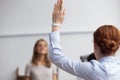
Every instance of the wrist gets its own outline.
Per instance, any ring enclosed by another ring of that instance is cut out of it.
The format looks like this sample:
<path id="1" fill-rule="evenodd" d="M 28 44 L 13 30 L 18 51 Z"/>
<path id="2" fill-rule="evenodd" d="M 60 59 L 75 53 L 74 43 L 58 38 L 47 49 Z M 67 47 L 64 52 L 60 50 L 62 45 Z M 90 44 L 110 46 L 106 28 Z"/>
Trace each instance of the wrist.
<path id="1" fill-rule="evenodd" d="M 55 32 L 60 30 L 60 27 L 55 27 L 57 26 L 53 27 L 52 28 L 52 32 Z"/>
<path id="2" fill-rule="evenodd" d="M 57 23 L 52 23 L 51 26 L 54 27 L 61 27 L 61 24 Z"/>

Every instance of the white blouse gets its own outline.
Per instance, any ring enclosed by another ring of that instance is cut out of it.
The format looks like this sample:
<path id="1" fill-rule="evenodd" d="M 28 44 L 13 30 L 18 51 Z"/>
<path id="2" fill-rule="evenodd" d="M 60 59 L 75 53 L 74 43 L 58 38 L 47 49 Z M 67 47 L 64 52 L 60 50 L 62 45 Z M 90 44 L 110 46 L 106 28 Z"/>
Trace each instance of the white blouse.
<path id="1" fill-rule="evenodd" d="M 31 78 L 31 80 L 53 80 L 53 74 L 57 74 L 57 70 L 56 65 L 55 67 L 52 63 L 52 66 L 49 68 L 43 65 L 35 65 L 31 63 L 30 63 L 26 65 L 25 74 L 26 76 L 30 76 Z"/>

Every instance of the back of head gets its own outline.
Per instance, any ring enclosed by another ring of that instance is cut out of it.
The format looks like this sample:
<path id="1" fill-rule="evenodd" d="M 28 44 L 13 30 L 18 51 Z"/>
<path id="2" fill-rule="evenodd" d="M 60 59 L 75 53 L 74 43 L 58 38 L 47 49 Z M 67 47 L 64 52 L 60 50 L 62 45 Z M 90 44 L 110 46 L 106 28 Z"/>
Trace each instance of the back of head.
<path id="1" fill-rule="evenodd" d="M 109 54 L 107 55 L 115 53 L 118 49 L 120 44 L 120 33 L 119 28 L 118 30 L 115 26 L 111 25 L 102 25 L 104 26 L 100 26 L 94 33 L 94 43 L 96 43 L 100 48 L 102 53 L 105 54 Z"/>

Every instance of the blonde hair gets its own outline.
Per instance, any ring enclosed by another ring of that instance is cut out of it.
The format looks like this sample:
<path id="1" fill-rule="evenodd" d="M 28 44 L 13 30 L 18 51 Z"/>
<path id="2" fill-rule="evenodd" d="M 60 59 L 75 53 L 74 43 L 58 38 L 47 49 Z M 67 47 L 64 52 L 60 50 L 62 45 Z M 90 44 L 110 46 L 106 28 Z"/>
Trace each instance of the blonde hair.
<path id="1" fill-rule="evenodd" d="M 34 46 L 33 54 L 32 59 L 32 61 L 31 62 L 36 65 L 38 65 L 36 61 L 37 61 L 38 56 L 38 52 L 36 50 L 37 46 L 40 41 L 44 41 L 46 43 L 47 47 L 48 45 L 47 41 L 43 39 L 38 39 L 40 40 L 37 40 Z M 45 60 L 44 58 L 45 62 L 45 66 L 49 68 L 51 67 L 51 63 L 49 59 L 48 58 L 48 53 L 45 54 Z M 40 55 L 40 54 L 39 53 L 39 55 Z"/>

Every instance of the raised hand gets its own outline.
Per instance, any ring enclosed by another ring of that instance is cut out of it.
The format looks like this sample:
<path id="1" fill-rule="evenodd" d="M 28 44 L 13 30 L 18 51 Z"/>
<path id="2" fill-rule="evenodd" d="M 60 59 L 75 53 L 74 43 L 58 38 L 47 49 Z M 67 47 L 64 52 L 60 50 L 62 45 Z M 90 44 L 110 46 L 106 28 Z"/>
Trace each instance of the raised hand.
<path id="1" fill-rule="evenodd" d="M 52 17 L 52 22 L 56 24 L 62 24 L 64 19 L 65 11 L 65 10 L 63 6 L 63 0 L 58 0 L 56 4 L 54 6 Z"/>

